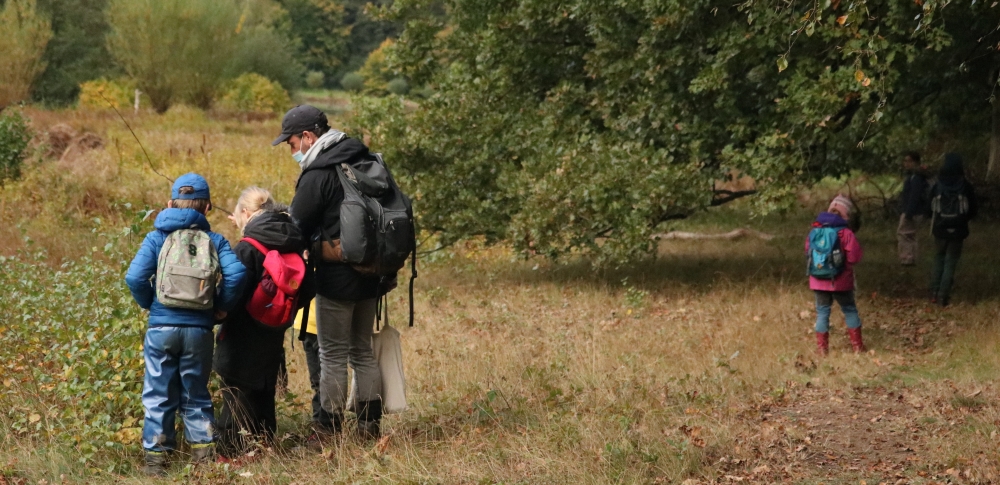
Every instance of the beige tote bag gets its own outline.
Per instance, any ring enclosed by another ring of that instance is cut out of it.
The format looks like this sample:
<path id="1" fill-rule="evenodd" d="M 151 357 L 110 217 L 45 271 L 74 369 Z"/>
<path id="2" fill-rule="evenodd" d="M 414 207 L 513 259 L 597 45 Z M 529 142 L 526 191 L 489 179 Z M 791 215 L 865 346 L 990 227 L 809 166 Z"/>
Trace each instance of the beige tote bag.
<path id="1" fill-rule="evenodd" d="M 382 379 L 382 394 L 383 412 L 389 414 L 400 413 L 408 409 L 405 388 L 405 378 L 402 358 L 400 333 L 392 326 L 385 324 L 378 333 L 373 334 L 372 341 L 372 346 Z M 357 388 L 356 378 L 352 375 L 351 384 L 347 401 L 347 407 L 350 412 L 356 410 Z"/>

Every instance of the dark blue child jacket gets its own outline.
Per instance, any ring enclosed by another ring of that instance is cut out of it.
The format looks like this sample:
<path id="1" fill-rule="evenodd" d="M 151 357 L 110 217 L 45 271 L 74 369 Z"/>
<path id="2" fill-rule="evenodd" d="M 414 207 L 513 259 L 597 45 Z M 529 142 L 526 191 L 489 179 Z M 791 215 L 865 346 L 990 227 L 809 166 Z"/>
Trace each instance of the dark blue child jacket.
<path id="1" fill-rule="evenodd" d="M 154 223 L 156 230 L 147 234 L 138 252 L 129 267 L 125 279 L 135 301 L 144 309 L 149 310 L 149 326 L 192 326 L 212 328 L 214 324 L 214 311 L 210 310 L 197 310 L 166 307 L 159 303 L 155 296 L 155 278 L 159 253 L 168 235 L 174 231 L 187 228 L 195 228 L 207 231 L 217 251 L 222 274 L 222 280 L 219 292 L 214 299 L 214 310 L 229 312 L 237 302 L 241 294 L 244 282 L 245 268 L 232 250 L 227 240 L 219 234 L 210 231 L 210 225 L 204 215 L 193 209 L 167 208 L 160 212 Z"/>

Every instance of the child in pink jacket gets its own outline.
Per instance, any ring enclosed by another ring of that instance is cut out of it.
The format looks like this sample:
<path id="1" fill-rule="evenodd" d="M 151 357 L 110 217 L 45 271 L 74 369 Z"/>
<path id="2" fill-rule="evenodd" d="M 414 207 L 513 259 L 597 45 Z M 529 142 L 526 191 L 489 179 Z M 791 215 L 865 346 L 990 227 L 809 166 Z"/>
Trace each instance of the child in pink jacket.
<path id="1" fill-rule="evenodd" d="M 848 226 L 854 206 L 848 197 L 838 196 L 831 203 L 827 211 L 819 214 L 812 227 L 827 227 L 836 228 L 840 248 L 844 254 L 844 268 L 832 279 L 822 279 L 810 276 L 809 280 L 810 288 L 815 292 L 817 317 L 815 328 L 818 352 L 822 355 L 828 354 L 829 334 L 829 322 L 833 300 L 836 300 L 844 314 L 849 337 L 854 352 L 865 352 L 861 330 L 861 323 L 855 300 L 855 278 L 853 267 L 862 259 L 862 250 L 852 230 Z M 811 252 L 808 236 L 805 245 L 806 253 Z"/>

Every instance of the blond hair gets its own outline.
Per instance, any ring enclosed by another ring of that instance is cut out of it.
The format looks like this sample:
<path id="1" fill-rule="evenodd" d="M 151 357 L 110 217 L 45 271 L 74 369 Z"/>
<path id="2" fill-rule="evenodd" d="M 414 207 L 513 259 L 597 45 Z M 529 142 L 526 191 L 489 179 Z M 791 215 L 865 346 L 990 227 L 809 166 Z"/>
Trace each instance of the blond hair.
<path id="1" fill-rule="evenodd" d="M 255 186 L 250 186 L 241 193 L 234 211 L 234 221 L 241 232 L 243 231 L 247 223 L 254 217 L 260 213 L 263 206 L 269 203 L 274 203 L 271 194 L 268 190 Z"/>
<path id="2" fill-rule="evenodd" d="M 209 199 L 172 199 L 172 207 L 180 209 L 193 209 L 205 215 L 211 202 Z M 195 191 L 194 187 L 190 186 L 183 186 L 178 189 L 178 193 L 185 195 L 194 193 Z"/>

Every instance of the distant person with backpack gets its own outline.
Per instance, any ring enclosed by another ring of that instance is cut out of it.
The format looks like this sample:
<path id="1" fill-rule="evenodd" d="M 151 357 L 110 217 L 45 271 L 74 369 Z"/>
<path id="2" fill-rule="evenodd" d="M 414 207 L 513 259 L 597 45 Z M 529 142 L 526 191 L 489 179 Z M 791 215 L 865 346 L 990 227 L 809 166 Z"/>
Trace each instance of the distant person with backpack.
<path id="1" fill-rule="evenodd" d="M 268 191 L 258 187 L 250 187 L 241 194 L 231 219 L 240 231 L 242 239 L 234 248 L 236 255 L 246 268 L 246 283 L 236 308 L 229 314 L 216 336 L 215 371 L 222 379 L 223 404 L 218 421 L 220 453 L 224 458 L 232 458 L 250 451 L 253 439 L 265 443 L 272 441 L 277 426 L 275 403 L 276 387 L 284 360 L 283 338 L 299 308 L 313 297 L 313 278 L 307 271 L 302 254 L 307 244 L 286 206 L 275 202 Z"/>
<path id="2" fill-rule="evenodd" d="M 379 298 L 396 285 L 396 275 L 407 255 L 415 249 L 412 213 L 408 199 L 400 193 L 380 157 L 371 153 L 364 143 L 330 127 L 326 115 L 312 106 L 296 106 L 283 116 L 281 133 L 271 145 L 286 144 L 302 171 L 290 209 L 304 236 L 311 240 L 310 258 L 316 265 L 317 296 L 315 300 L 320 363 L 320 390 L 322 407 L 331 415 L 335 433 L 341 429 L 348 390 L 348 362 L 353 367 L 357 385 L 357 433 L 364 438 L 378 438 L 383 409 L 381 375 L 371 344 Z M 373 215 L 371 209 L 374 204 L 379 213 Z"/>
<path id="3" fill-rule="evenodd" d="M 819 213 L 805 242 L 805 250 L 808 257 L 808 269 L 810 289 L 814 290 L 817 315 L 815 327 L 817 349 L 820 355 L 827 355 L 829 347 L 829 323 L 833 302 L 836 301 L 844 314 L 849 337 L 854 353 L 865 351 L 861 329 L 861 323 L 855 300 L 855 278 L 853 267 L 862 259 L 862 249 L 849 225 L 854 207 L 853 201 L 841 195 L 833 200 L 826 212 Z"/>
<path id="4" fill-rule="evenodd" d="M 145 371 L 142 401 L 145 411 L 142 439 L 145 456 L 144 474 L 166 476 L 168 453 L 176 450 L 175 418 L 178 411 L 183 419 L 185 437 L 191 448 L 192 463 L 211 461 L 214 455 L 213 430 L 215 423 L 212 399 L 208 389 L 213 353 L 213 326 L 236 304 L 242 290 L 245 270 L 224 237 L 211 231 L 205 215 L 211 208 L 209 184 L 199 174 L 187 173 L 173 183 L 171 199 L 154 221 L 155 230 L 147 235 L 124 277 L 136 302 L 150 313 L 143 347 Z"/>
<path id="5" fill-rule="evenodd" d="M 905 173 L 903 188 L 900 198 L 900 221 L 897 229 L 898 257 L 901 264 L 905 266 L 911 266 L 915 264 L 918 256 L 918 240 L 917 235 L 920 224 L 927 209 L 927 200 L 928 182 L 920 166 L 920 155 L 916 152 L 909 152 L 904 155 L 903 166 Z"/>
<path id="6" fill-rule="evenodd" d="M 965 178 L 962 157 L 955 153 L 947 153 L 937 179 L 930 193 L 931 206 L 932 232 L 935 239 L 935 257 L 930 286 L 931 301 L 942 306 L 949 305 L 954 277 L 965 239 L 969 236 L 969 221 L 977 216 L 978 204 L 973 187 Z"/>

